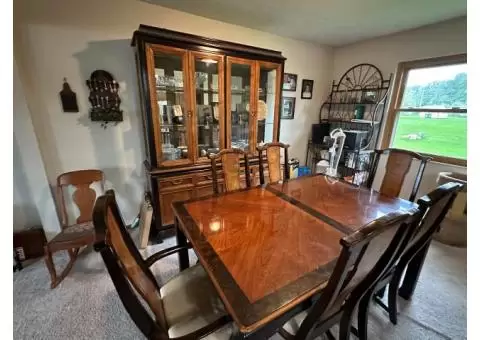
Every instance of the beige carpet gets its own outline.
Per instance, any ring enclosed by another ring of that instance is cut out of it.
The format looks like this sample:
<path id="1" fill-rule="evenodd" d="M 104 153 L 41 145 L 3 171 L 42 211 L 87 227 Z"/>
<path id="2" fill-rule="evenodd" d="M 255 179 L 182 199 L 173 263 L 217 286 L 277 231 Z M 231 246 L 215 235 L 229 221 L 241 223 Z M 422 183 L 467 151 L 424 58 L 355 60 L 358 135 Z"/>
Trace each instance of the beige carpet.
<path id="1" fill-rule="evenodd" d="M 87 248 L 80 256 L 70 275 L 54 290 L 49 289 L 49 276 L 43 261 L 36 261 L 20 272 L 14 273 L 13 291 L 14 339 L 144 339 L 124 309 L 119 299 L 99 254 Z M 386 312 L 372 304 L 369 326 L 369 339 L 466 339 L 466 249 L 456 248 L 434 242 L 429 252 L 422 276 L 412 301 L 406 302 L 400 298 L 398 326 L 391 325 Z M 176 255 L 160 261 L 155 267 L 155 274 L 161 282 L 166 280 L 178 271 Z M 147 247 L 145 252 L 146 256 L 160 249 L 174 244 L 174 239 L 168 239 L 164 244 Z M 58 254 L 54 259 L 59 265 L 63 265 L 67 258 L 62 254 Z M 195 263 L 195 257 L 192 253 L 191 262 Z M 275 335 L 272 339 L 282 339 Z"/>

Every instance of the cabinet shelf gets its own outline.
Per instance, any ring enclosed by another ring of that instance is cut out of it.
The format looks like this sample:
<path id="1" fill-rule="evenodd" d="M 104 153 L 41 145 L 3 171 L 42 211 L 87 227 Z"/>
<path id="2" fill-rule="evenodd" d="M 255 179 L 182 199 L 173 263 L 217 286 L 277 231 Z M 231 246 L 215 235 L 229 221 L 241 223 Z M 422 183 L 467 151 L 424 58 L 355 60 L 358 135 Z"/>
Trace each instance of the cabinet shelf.
<path id="1" fill-rule="evenodd" d="M 335 93 L 340 93 L 363 92 L 371 92 L 384 90 L 388 90 L 389 88 L 389 86 L 382 86 L 384 87 L 367 88 L 359 89 L 337 90 L 333 90 L 330 92 Z"/>
<path id="2" fill-rule="evenodd" d="M 327 102 L 324 104 L 329 105 L 375 105 L 378 103 L 370 102 Z"/>
<path id="3" fill-rule="evenodd" d="M 173 92 L 182 93 L 184 92 L 184 88 L 183 87 L 167 86 L 156 86 L 156 90 L 159 91 Z M 206 89 L 196 88 L 197 93 L 198 92 L 211 93 L 218 93 L 218 89 Z"/>
<path id="4" fill-rule="evenodd" d="M 340 122 L 353 123 L 370 124 L 371 126 L 372 122 L 373 121 L 366 119 L 344 119 L 330 118 L 328 119 L 322 119 L 322 122 Z M 380 124 L 380 121 L 374 121 L 373 124 L 375 125 Z"/>

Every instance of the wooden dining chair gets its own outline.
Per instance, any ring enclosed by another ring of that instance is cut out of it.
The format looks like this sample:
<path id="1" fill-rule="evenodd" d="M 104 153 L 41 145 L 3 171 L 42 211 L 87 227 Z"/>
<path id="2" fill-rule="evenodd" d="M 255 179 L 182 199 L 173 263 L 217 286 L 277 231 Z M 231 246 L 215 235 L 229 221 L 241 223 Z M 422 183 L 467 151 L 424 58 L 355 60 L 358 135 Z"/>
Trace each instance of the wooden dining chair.
<path id="1" fill-rule="evenodd" d="M 268 168 L 269 176 L 269 183 L 273 183 L 278 182 L 282 180 L 282 174 L 280 160 L 280 150 L 283 149 L 284 153 L 284 158 L 283 179 L 289 179 L 288 154 L 288 149 L 290 145 L 278 142 L 273 143 L 267 143 L 261 146 L 257 146 L 259 161 L 260 184 L 265 184 L 265 175 L 264 152 L 266 152 L 266 159 Z"/>
<path id="2" fill-rule="evenodd" d="M 441 223 L 454 201 L 458 193 L 464 186 L 458 183 L 450 182 L 437 188 L 417 201 L 420 211 L 420 218 L 415 226 L 412 230 L 411 235 L 405 240 L 407 241 L 397 264 L 384 274 L 382 278 L 362 300 L 359 310 L 359 315 L 363 315 L 366 317 L 358 322 L 359 330 L 359 335 L 366 334 L 359 339 L 366 339 L 367 321 L 369 305 L 372 299 L 389 313 L 390 320 L 393 324 L 397 324 L 397 298 L 400 282 L 404 272 L 409 264 L 416 255 L 423 250 L 428 249 L 435 232 L 438 231 Z M 387 285 L 389 286 L 388 291 L 388 306 L 383 303 L 380 299 L 383 295 Z"/>
<path id="3" fill-rule="evenodd" d="M 412 220 L 415 216 L 401 212 L 394 212 L 384 216 L 352 234 L 346 236 L 340 240 L 342 249 L 332 274 L 325 288 L 317 299 L 309 309 L 298 314 L 284 325 L 279 334 L 286 339 L 302 340 L 315 338 L 325 333 L 329 339 L 334 338 L 329 329 L 336 324 L 340 323 L 339 340 L 349 339 L 351 330 L 356 334 L 356 329 L 352 327 L 352 319 L 355 308 L 363 296 L 380 278 L 398 256 L 399 248 L 410 229 Z"/>
<path id="4" fill-rule="evenodd" d="M 57 203 L 59 207 L 60 220 L 61 224 L 61 232 L 46 244 L 44 248 L 45 254 L 45 262 L 51 278 L 51 288 L 55 288 L 67 275 L 72 268 L 76 260 L 80 248 L 94 243 L 95 237 L 92 220 L 92 214 L 95 201 L 97 195 L 94 189 L 89 187 L 97 181 L 103 194 L 105 178 L 104 173 L 100 170 L 90 169 L 92 170 L 81 170 L 64 173 L 58 176 L 57 181 Z M 53 252 L 67 250 L 70 259 L 64 270 L 58 276 L 52 258 Z M 67 204 L 66 199 L 68 189 L 73 186 L 75 190 L 72 195 L 71 198 L 79 210 L 79 214 L 74 223 L 70 223 L 67 212 Z"/>
<path id="5" fill-rule="evenodd" d="M 99 197 L 95 205 L 93 215 L 93 221 L 97 235 L 97 241 L 94 247 L 101 255 L 117 292 L 125 308 L 136 325 L 147 338 L 163 340 L 173 339 L 194 340 L 208 336 L 209 340 L 227 340 L 234 330 L 230 318 L 227 314 L 220 298 L 217 294 L 205 271 L 201 265 L 196 265 L 183 271 L 160 287 L 149 267 L 158 261 L 181 250 L 192 248 L 190 244 L 168 248 L 154 254 L 144 260 L 135 245 L 126 228 L 118 208 L 113 190 L 108 190 L 105 195 Z"/>
<path id="6" fill-rule="evenodd" d="M 430 158 L 411 151 L 400 149 L 388 148 L 381 150 L 375 150 L 375 152 L 371 164 L 367 181 L 367 187 L 372 188 L 372 186 L 378 171 L 378 165 L 381 157 L 384 156 L 388 157 L 385 169 L 385 172 L 379 192 L 391 197 L 398 197 L 404 183 L 406 175 L 410 170 L 413 160 L 416 159 L 420 161 L 419 167 L 416 173 L 411 193 L 410 192 L 409 200 L 413 202 L 417 194 L 420 184 L 427 162 L 431 160 Z"/>
<path id="7" fill-rule="evenodd" d="M 212 176 L 213 182 L 213 189 L 215 194 L 219 194 L 218 183 L 217 161 L 220 160 L 222 168 L 225 191 L 227 192 L 240 189 L 242 188 L 241 181 L 241 159 L 243 157 L 246 188 L 250 187 L 250 174 L 248 154 L 241 149 L 233 148 L 231 149 L 225 149 L 216 154 L 210 154 L 209 157 L 211 161 Z"/>

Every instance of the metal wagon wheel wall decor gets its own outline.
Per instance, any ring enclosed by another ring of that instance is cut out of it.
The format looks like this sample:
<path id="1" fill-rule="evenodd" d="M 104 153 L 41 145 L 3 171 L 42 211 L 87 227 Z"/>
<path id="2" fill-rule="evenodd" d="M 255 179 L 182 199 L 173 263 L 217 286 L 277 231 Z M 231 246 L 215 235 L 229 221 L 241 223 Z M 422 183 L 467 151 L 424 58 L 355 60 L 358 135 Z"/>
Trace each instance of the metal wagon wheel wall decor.
<path id="1" fill-rule="evenodd" d="M 378 141 L 380 127 L 383 120 L 386 99 L 391 80 L 392 74 L 388 79 L 384 79 L 380 70 L 374 65 L 366 63 L 362 63 L 354 66 L 349 69 L 343 74 L 338 83 L 333 82 L 330 96 L 327 101 L 322 106 L 320 112 L 320 121 L 328 121 L 331 125 L 331 130 L 335 128 L 363 130 L 368 130 L 367 142 L 363 145 L 362 150 L 370 149 L 374 149 Z M 364 117 L 355 119 L 355 113 L 357 109 L 361 110 Z"/>

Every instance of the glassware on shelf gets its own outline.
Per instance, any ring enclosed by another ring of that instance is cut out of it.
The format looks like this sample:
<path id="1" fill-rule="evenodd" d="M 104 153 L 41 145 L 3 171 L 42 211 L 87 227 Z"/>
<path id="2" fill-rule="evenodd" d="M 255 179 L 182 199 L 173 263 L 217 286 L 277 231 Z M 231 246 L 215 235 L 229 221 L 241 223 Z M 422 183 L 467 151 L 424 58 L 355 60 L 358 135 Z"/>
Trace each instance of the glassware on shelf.
<path id="1" fill-rule="evenodd" d="M 185 115 L 185 96 L 183 92 L 183 71 L 184 67 L 183 62 L 184 58 L 180 55 L 163 52 L 155 52 L 154 58 L 155 62 L 155 84 L 157 88 L 156 94 L 157 98 L 162 148 L 162 157 L 161 161 L 170 161 L 188 158 L 189 151 L 187 147 L 187 129 Z"/>
<path id="2" fill-rule="evenodd" d="M 249 125 L 251 117 L 250 113 L 250 96 L 251 70 L 254 65 L 248 64 L 238 64 L 234 62 L 230 64 L 230 71 L 231 77 L 230 81 L 231 85 L 230 98 L 231 107 L 226 109 L 231 111 L 231 147 L 239 148 L 247 152 L 249 148 Z"/>
<path id="3" fill-rule="evenodd" d="M 280 74 L 278 74 L 278 69 L 276 65 L 268 65 L 260 64 L 259 85 L 260 85 L 259 98 L 260 99 L 257 104 L 257 145 L 260 143 L 268 143 L 273 141 L 275 106 L 277 99 L 277 95 L 275 91 L 276 87 L 276 81 Z"/>
<path id="4" fill-rule="evenodd" d="M 219 152 L 220 134 L 219 97 L 218 91 L 219 87 L 219 66 L 218 62 L 212 59 L 206 62 L 204 55 L 195 55 L 194 60 L 195 73 L 196 101 L 197 133 L 198 157 L 205 157 L 209 154 Z"/>

